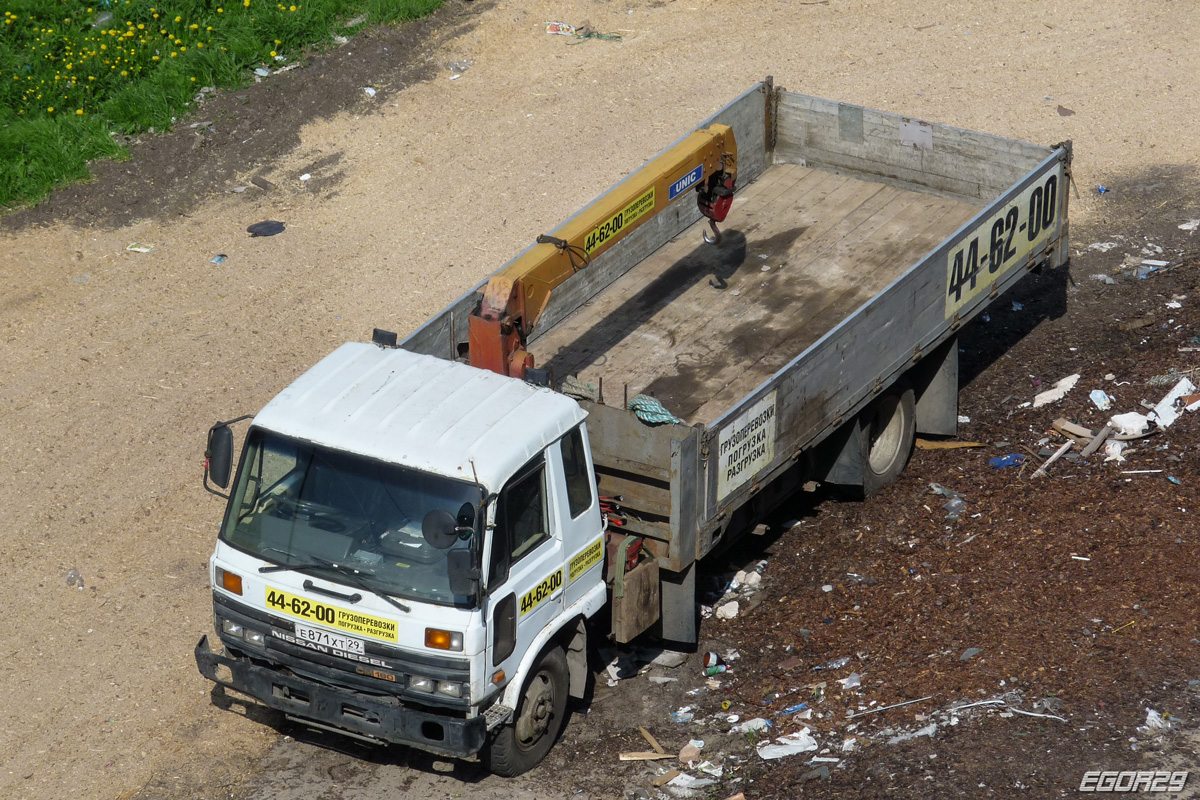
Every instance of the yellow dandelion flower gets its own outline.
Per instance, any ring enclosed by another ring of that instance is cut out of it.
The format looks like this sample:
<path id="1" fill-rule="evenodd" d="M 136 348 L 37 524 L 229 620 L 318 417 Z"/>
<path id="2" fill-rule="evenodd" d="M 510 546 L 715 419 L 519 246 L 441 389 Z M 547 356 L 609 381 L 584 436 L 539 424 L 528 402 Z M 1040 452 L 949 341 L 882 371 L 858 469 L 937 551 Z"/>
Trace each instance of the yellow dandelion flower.
<path id="1" fill-rule="evenodd" d="M 297 10 L 297 6 L 295 5 L 291 5 L 289 10 L 292 12 L 298 11 Z"/>
<path id="2" fill-rule="evenodd" d="M 182 17 L 180 16 L 176 16 L 174 21 L 177 23 L 183 22 L 182 21 Z"/>
<path id="3" fill-rule="evenodd" d="M 47 112 L 49 113 L 53 113 L 55 110 L 56 109 L 52 106 L 51 106 L 47 108 Z"/>
<path id="4" fill-rule="evenodd" d="M 177 53 L 173 51 L 170 53 L 170 57 L 173 58 L 177 57 Z"/>
<path id="5" fill-rule="evenodd" d="M 273 50 L 269 52 L 271 57 L 275 57 L 277 55 L 276 51 Z"/>
<path id="6" fill-rule="evenodd" d="M 83 116 L 84 112 L 82 108 L 78 109 L 77 108 L 76 115 Z"/>

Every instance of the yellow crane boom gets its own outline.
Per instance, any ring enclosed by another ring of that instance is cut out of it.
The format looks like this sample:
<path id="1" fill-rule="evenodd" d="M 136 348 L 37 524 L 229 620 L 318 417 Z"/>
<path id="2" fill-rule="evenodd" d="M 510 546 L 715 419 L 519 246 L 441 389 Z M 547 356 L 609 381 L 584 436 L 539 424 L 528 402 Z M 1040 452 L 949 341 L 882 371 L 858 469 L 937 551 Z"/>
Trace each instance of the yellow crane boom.
<path id="1" fill-rule="evenodd" d="M 469 320 L 469 357 L 472 365 L 522 379 L 526 368 L 533 367 L 533 360 L 523 347 L 528 335 L 538 323 L 555 288 L 602 253 L 687 194 L 694 192 L 702 214 L 708 218 L 715 234 L 719 237 L 715 223 L 723 221 L 731 203 L 736 179 L 737 148 L 731 127 L 715 124 L 703 130 L 697 130 L 632 174 L 612 191 L 560 228 L 558 237 L 538 236 L 537 243 L 488 281 L 482 301 Z"/>

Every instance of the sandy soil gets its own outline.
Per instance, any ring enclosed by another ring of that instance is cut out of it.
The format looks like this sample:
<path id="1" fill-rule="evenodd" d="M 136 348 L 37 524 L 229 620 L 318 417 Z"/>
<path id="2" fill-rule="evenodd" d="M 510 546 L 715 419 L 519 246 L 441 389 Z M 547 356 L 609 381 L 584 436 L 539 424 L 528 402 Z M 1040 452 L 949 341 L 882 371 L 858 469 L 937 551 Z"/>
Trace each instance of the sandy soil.
<path id="1" fill-rule="evenodd" d="M 5 715 L 0 725 L 0 796 L 16 798 L 188 796 L 202 778 L 207 793 L 241 790 L 280 736 L 276 730 L 215 708 L 190 652 L 211 621 L 206 568 L 221 504 L 199 486 L 204 432 L 213 421 L 252 412 L 309 365 L 345 340 L 364 340 L 374 325 L 404 332 L 767 73 L 788 89 L 1041 143 L 1074 139 L 1079 197 L 1071 202 L 1075 230 L 1083 245 L 1115 230 L 1134 237 L 1200 216 L 1195 172 L 1200 152 L 1191 122 L 1200 117 L 1200 36 L 1188 4 L 1134 5 L 1117 1 L 1009 4 L 885 2 L 807 4 L 776 2 L 535 3 L 449 4 L 420 40 L 373 32 L 354 60 L 324 61 L 381 88 L 371 102 L 347 80 L 319 83 L 304 69 L 285 74 L 236 95 L 254 129 L 278 134 L 259 152 L 229 134 L 243 119 L 215 119 L 211 159 L 151 158 L 157 142 L 136 147 L 134 163 L 101 170 L 126 202 L 92 188 L 3 220 L 0 320 L 5 355 L 0 365 L 0 507 L 5 508 L 2 597 L 9 619 L 0 688 Z M 623 40 L 572 42 L 541 30 L 547 19 L 590 24 Z M 265 218 L 288 223 L 279 237 L 250 239 L 243 229 Z M 342 97 L 305 116 L 283 112 L 329 93 Z M 257 174 L 277 184 L 275 191 L 228 192 Z M 155 244 L 150 254 L 125 251 L 134 240 Z M 456 81 L 446 64 L 473 61 Z M 82 590 L 66 583 L 72 568 L 84 577 Z M 1097 184 L 1118 188 L 1119 198 L 1094 192 Z M 220 150 L 237 146 L 237 158 L 220 161 Z"/>

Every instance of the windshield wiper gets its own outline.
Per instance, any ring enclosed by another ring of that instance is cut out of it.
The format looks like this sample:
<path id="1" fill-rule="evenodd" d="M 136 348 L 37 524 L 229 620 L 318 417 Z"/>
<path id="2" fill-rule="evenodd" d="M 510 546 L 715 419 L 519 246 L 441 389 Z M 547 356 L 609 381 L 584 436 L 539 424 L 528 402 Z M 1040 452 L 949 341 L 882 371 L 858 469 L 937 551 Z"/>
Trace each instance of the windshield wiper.
<path id="1" fill-rule="evenodd" d="M 407 613 L 411 613 L 411 608 L 395 599 L 388 594 L 370 586 L 358 576 L 363 575 L 375 575 L 373 571 L 360 569 L 317 557 L 312 555 L 309 562 L 290 564 L 276 563 L 262 566 L 257 570 L 261 573 L 281 571 L 301 571 L 311 569 L 330 569 L 347 579 L 347 583 L 355 587 L 374 594 L 398 609 Z M 286 554 L 282 551 L 267 547 L 267 549 Z"/>

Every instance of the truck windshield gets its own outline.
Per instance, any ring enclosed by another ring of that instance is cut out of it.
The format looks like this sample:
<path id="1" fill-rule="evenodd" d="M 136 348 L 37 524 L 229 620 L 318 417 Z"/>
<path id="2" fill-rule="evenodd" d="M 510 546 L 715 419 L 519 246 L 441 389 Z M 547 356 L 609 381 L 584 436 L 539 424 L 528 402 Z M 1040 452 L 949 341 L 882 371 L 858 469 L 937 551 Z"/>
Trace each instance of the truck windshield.
<path id="1" fill-rule="evenodd" d="M 293 440 L 253 428 L 247 440 L 221 538 L 231 545 L 274 564 L 295 568 L 337 582 L 350 566 L 355 572 L 356 585 L 398 597 L 460 607 L 472 607 L 474 598 L 451 593 L 447 556 L 452 550 L 469 547 L 483 495 L 479 486 Z M 458 531 L 431 545 L 422 534 L 422 521 L 431 511 L 448 511 L 456 520 Z"/>

